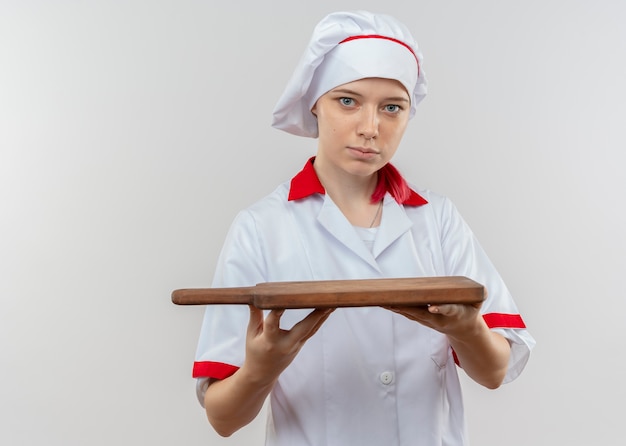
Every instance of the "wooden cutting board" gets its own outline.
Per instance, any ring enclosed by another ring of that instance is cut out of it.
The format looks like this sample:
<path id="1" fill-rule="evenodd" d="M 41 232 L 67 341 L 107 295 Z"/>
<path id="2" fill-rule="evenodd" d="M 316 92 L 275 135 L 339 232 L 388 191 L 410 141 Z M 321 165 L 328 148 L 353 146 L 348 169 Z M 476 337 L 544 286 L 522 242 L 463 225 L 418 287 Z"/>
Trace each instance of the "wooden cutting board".
<path id="1" fill-rule="evenodd" d="M 470 304 L 482 302 L 485 297 L 484 286 L 466 277 L 460 276 L 348 280 L 281 282 L 269 282 L 247 287 L 178 289 L 172 292 L 172 303 L 179 305 L 240 304 L 251 304 L 262 309 L 335 308 L 340 307 L 381 306 L 414 306 L 451 303 Z"/>

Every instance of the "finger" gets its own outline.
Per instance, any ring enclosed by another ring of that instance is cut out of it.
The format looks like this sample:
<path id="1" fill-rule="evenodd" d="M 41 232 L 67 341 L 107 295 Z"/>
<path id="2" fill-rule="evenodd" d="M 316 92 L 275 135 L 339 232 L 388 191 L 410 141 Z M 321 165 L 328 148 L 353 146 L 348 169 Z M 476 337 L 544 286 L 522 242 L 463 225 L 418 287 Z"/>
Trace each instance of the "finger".
<path id="1" fill-rule="evenodd" d="M 434 305 L 429 307 L 429 311 L 433 314 L 438 314 L 449 317 L 459 317 L 465 315 L 471 315 L 480 309 L 480 304 L 477 305 L 473 304 L 443 304 L 441 305 Z"/>
<path id="2" fill-rule="evenodd" d="M 433 305 L 429 307 L 429 312 L 432 314 L 438 314 L 444 316 L 450 317 L 457 316 L 461 315 L 465 310 L 464 305 L 450 304 L 443 304 L 441 305 Z"/>
<path id="3" fill-rule="evenodd" d="M 285 310 L 283 309 L 272 309 L 269 313 L 265 318 L 263 328 L 265 332 L 269 335 L 273 335 L 277 334 L 281 331 L 280 326 L 280 320 Z"/>
<path id="4" fill-rule="evenodd" d="M 299 322 L 292 328 L 291 333 L 295 338 L 305 342 L 316 333 L 334 310 L 335 309 L 316 309 L 307 315 L 303 320 Z"/>
<path id="5" fill-rule="evenodd" d="M 334 310 L 335 309 L 327 309 L 323 310 L 320 310 L 320 316 L 305 336 L 303 340 L 307 340 L 315 334 L 327 320 Z"/>
<path id="6" fill-rule="evenodd" d="M 430 309 L 425 306 L 413 306 L 409 307 L 384 307 L 391 311 L 423 325 L 433 328 L 433 324 L 438 318 L 439 320 L 439 315 L 435 314 L 431 314 Z"/>
<path id="7" fill-rule="evenodd" d="M 266 322 L 273 324 L 280 322 L 280 320 L 285 311 L 284 309 L 272 309 L 265 318 Z"/>
<path id="8" fill-rule="evenodd" d="M 253 305 L 249 305 L 250 313 L 250 317 L 248 327 L 248 332 L 255 336 L 262 332 L 264 320 L 263 319 L 263 311 L 255 306 Z"/>
<path id="9" fill-rule="evenodd" d="M 398 307 L 392 306 L 394 307 L 382 307 L 406 317 L 411 318 L 419 318 L 430 317 L 430 311 L 429 306 L 409 306 L 411 307 L 404 306 Z"/>
<path id="10" fill-rule="evenodd" d="M 433 314 L 437 314 L 441 313 L 441 307 L 438 305 L 429 305 L 427 309 L 429 313 Z M 444 306 L 445 308 L 445 305 Z"/>

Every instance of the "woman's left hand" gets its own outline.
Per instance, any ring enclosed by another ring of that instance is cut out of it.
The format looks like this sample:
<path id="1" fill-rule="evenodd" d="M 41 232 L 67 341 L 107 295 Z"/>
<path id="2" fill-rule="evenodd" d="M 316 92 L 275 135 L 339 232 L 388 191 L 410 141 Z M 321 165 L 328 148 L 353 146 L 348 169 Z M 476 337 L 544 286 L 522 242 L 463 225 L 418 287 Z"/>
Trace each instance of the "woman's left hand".
<path id="1" fill-rule="evenodd" d="M 500 386 L 506 374 L 510 353 L 510 343 L 500 334 L 490 330 L 480 312 L 481 303 L 476 304 L 456 304 L 434 305 L 423 307 L 384 307 L 392 311 L 433 329 L 447 335 L 451 346 L 456 354 L 460 365 L 472 379 L 488 388 L 496 388 Z"/>
<path id="2" fill-rule="evenodd" d="M 455 338 L 460 337 L 464 337 L 465 332 L 469 334 L 475 330 L 483 323 L 482 318 L 480 313 L 481 303 L 475 304 L 450 304 L 423 306 L 415 307 L 416 306 L 386 307 L 389 310 L 402 315 L 423 325 Z"/>

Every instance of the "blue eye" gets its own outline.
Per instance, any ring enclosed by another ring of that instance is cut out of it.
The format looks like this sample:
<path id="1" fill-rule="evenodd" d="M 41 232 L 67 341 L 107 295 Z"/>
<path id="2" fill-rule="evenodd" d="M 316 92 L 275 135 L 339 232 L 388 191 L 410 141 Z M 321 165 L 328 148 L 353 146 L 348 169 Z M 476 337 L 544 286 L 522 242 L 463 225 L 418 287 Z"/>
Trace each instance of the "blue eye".
<path id="1" fill-rule="evenodd" d="M 393 104 L 391 104 L 385 106 L 385 111 L 392 113 L 398 113 L 401 109 L 401 107 L 397 105 Z"/>
<path id="2" fill-rule="evenodd" d="M 345 106 L 353 106 L 354 104 L 354 100 L 351 98 L 345 97 L 343 97 L 339 99 L 341 104 Z"/>

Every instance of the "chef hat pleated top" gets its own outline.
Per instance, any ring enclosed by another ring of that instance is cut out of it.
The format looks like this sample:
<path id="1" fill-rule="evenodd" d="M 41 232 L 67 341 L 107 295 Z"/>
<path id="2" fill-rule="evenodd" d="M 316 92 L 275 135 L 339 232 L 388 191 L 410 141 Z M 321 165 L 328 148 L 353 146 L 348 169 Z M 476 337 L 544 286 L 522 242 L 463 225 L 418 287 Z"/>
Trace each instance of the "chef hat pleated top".
<path id="1" fill-rule="evenodd" d="M 405 87 L 411 100 L 410 117 L 414 117 L 416 105 L 425 97 L 427 90 L 427 83 L 422 67 L 423 57 L 414 38 L 404 25 L 391 16 L 364 11 L 338 12 L 330 14 L 320 21 L 314 30 L 308 45 L 274 110 L 272 126 L 298 136 L 318 137 L 317 119 L 311 110 L 320 96 L 338 86 L 364 78 L 384 78 L 397 80 Z"/>

